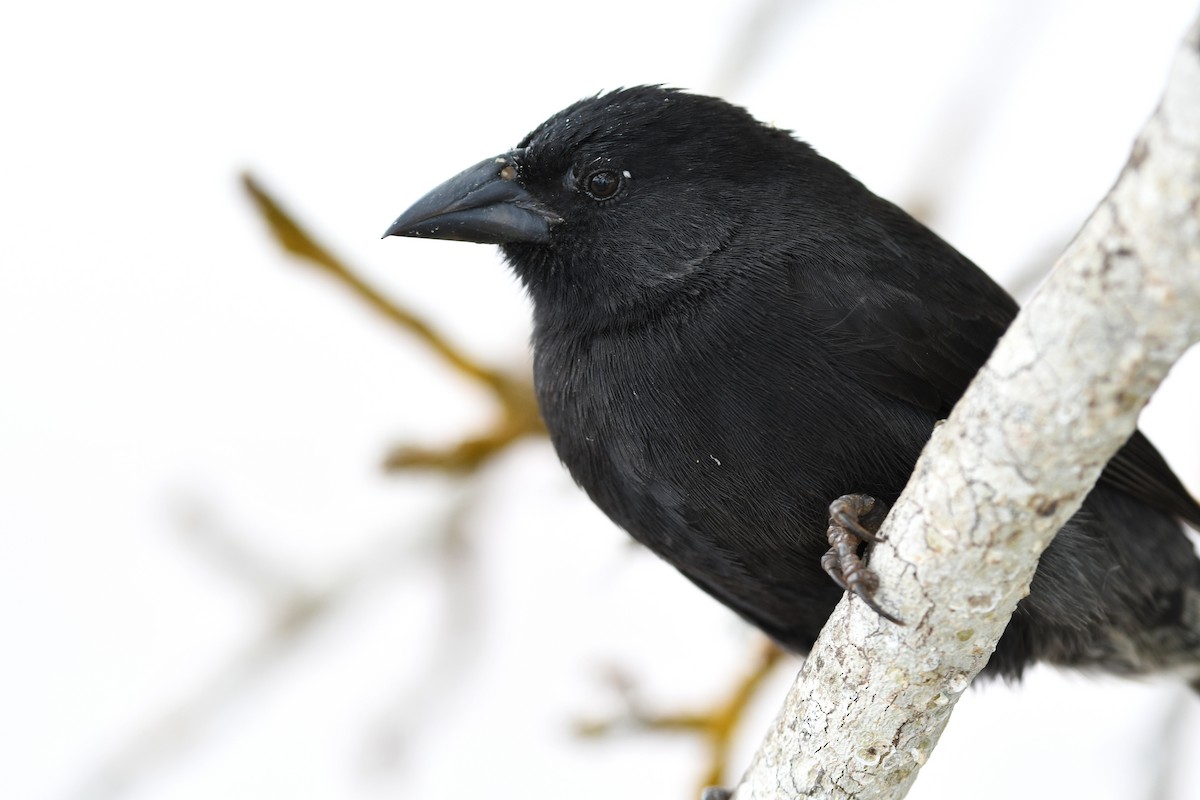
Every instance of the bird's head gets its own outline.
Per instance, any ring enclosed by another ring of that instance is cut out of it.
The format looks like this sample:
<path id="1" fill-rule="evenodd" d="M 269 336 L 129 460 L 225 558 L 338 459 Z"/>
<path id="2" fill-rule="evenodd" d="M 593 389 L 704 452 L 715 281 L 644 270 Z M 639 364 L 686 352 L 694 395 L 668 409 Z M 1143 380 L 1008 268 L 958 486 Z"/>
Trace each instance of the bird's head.
<path id="1" fill-rule="evenodd" d="M 772 174 L 797 154 L 798 144 L 788 133 L 756 122 L 746 111 L 718 99 L 655 87 L 632 87 L 581 100 L 546 120 L 509 152 L 480 162 L 427 193 L 391 225 L 385 234 L 498 244 L 533 298 L 540 319 L 570 317 L 576 323 L 594 327 L 623 326 L 667 301 L 677 302 L 729 277 L 730 259 L 723 257 L 779 188 Z"/>

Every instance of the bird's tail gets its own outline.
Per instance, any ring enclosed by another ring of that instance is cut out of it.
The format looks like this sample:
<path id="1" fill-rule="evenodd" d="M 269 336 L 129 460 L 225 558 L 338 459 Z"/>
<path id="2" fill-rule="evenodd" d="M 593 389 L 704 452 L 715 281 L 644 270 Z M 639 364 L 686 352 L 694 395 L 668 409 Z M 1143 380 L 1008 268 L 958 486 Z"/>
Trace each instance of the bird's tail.
<path id="1" fill-rule="evenodd" d="M 1169 673 L 1176 672 L 1181 673 L 1193 690 L 1200 694 L 1200 584 L 1182 591 L 1182 607 L 1178 625 L 1172 626 L 1153 637 L 1152 652 L 1162 654 L 1163 662 L 1160 668 Z"/>
<path id="2" fill-rule="evenodd" d="M 1176 591 L 1174 600 L 1156 608 L 1155 613 L 1142 616 L 1138 619 L 1125 618 L 1117 625 L 1106 626 L 1102 634 L 1091 639 L 1087 659 L 1075 665 L 1086 669 L 1099 668 L 1108 672 L 1130 676 L 1164 675 L 1178 677 L 1200 693 L 1200 585 Z"/>

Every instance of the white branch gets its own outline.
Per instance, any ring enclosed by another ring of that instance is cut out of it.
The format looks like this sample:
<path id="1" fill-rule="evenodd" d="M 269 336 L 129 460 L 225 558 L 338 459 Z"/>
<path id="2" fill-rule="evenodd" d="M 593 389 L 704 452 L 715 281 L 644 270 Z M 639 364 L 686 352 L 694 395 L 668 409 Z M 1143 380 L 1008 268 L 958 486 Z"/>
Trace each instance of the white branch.
<path id="1" fill-rule="evenodd" d="M 1018 602 L 1026 593 L 1040 553 L 1084 499 L 1106 463 L 1133 432 L 1140 411 L 1171 366 L 1200 335 L 1200 21 L 1196 22 L 1179 52 L 1161 105 L 1145 126 L 1117 183 L 1061 258 L 1052 276 L 1021 313 L 945 424 L 936 429 L 882 532 L 889 544 L 875 548 L 871 566 L 881 577 L 883 605 L 911 624 L 900 628 L 882 620 L 860 602 L 843 600 L 829 620 L 735 796 L 740 800 L 814 797 L 871 799 L 904 797 L 936 743 L 958 697 L 985 664 Z"/>

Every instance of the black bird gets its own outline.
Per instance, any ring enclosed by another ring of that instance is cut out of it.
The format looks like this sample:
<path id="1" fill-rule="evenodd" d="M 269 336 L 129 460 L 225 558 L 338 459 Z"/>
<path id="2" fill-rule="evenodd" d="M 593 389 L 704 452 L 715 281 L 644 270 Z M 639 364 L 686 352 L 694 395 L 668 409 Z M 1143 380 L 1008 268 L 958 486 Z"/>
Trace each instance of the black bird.
<path id="1" fill-rule="evenodd" d="M 1017 312 L 1018 304 L 985 273 L 921 223 L 792 136 L 719 99 L 655 87 L 635 87 L 580 100 L 542 123 L 510 152 L 481 162 L 433 190 L 397 219 L 385 234 L 496 243 L 532 297 L 534 372 L 537 395 L 554 447 L 574 478 L 609 517 L 706 591 L 791 650 L 808 651 L 845 587 L 894 620 L 874 602 L 874 577 L 858 558 L 889 505 L 899 496 L 935 423 L 947 415 Z M 1016 677 L 1033 661 L 1133 674 L 1170 669 L 1200 675 L 1200 563 L 1178 520 L 1200 528 L 1200 508 L 1140 431 L 1115 455 L 1081 509 L 1045 550 L 1033 581 L 984 672 Z"/>

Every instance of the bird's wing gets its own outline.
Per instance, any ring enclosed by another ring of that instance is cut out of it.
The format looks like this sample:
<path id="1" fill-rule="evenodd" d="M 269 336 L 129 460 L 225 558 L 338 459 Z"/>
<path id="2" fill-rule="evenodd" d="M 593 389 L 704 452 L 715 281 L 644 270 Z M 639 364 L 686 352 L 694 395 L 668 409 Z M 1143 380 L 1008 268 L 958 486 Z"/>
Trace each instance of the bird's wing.
<path id="1" fill-rule="evenodd" d="M 886 280 L 872 280 L 869 293 L 854 300 L 850 309 L 830 310 L 825 320 L 817 320 L 818 331 L 825 336 L 837 366 L 855 377 L 866 387 L 928 411 L 938 418 L 946 417 L 1016 314 L 1018 304 L 981 272 L 979 282 L 968 276 L 976 302 L 963 302 L 963 286 L 951 287 L 938 279 L 921 288 L 900 286 Z M 1182 519 L 1200 531 L 1200 507 L 1149 440 L 1138 430 L 1104 468 L 1099 482 Z"/>
<path id="2" fill-rule="evenodd" d="M 814 318 L 815 334 L 823 340 L 835 364 L 872 389 L 926 410 L 938 418 L 946 417 L 1014 317 L 1018 306 L 997 286 L 981 287 L 990 290 L 977 303 L 964 302 L 940 285 L 929 286 L 927 291 L 888 282 L 895 275 L 875 274 L 857 298 L 828 298 Z"/>
<path id="3" fill-rule="evenodd" d="M 1101 482 L 1118 489 L 1131 496 L 1182 519 L 1195 529 L 1200 531 L 1200 505 L 1190 494 L 1154 446 L 1138 429 L 1117 454 L 1106 466 L 1100 478 Z"/>

